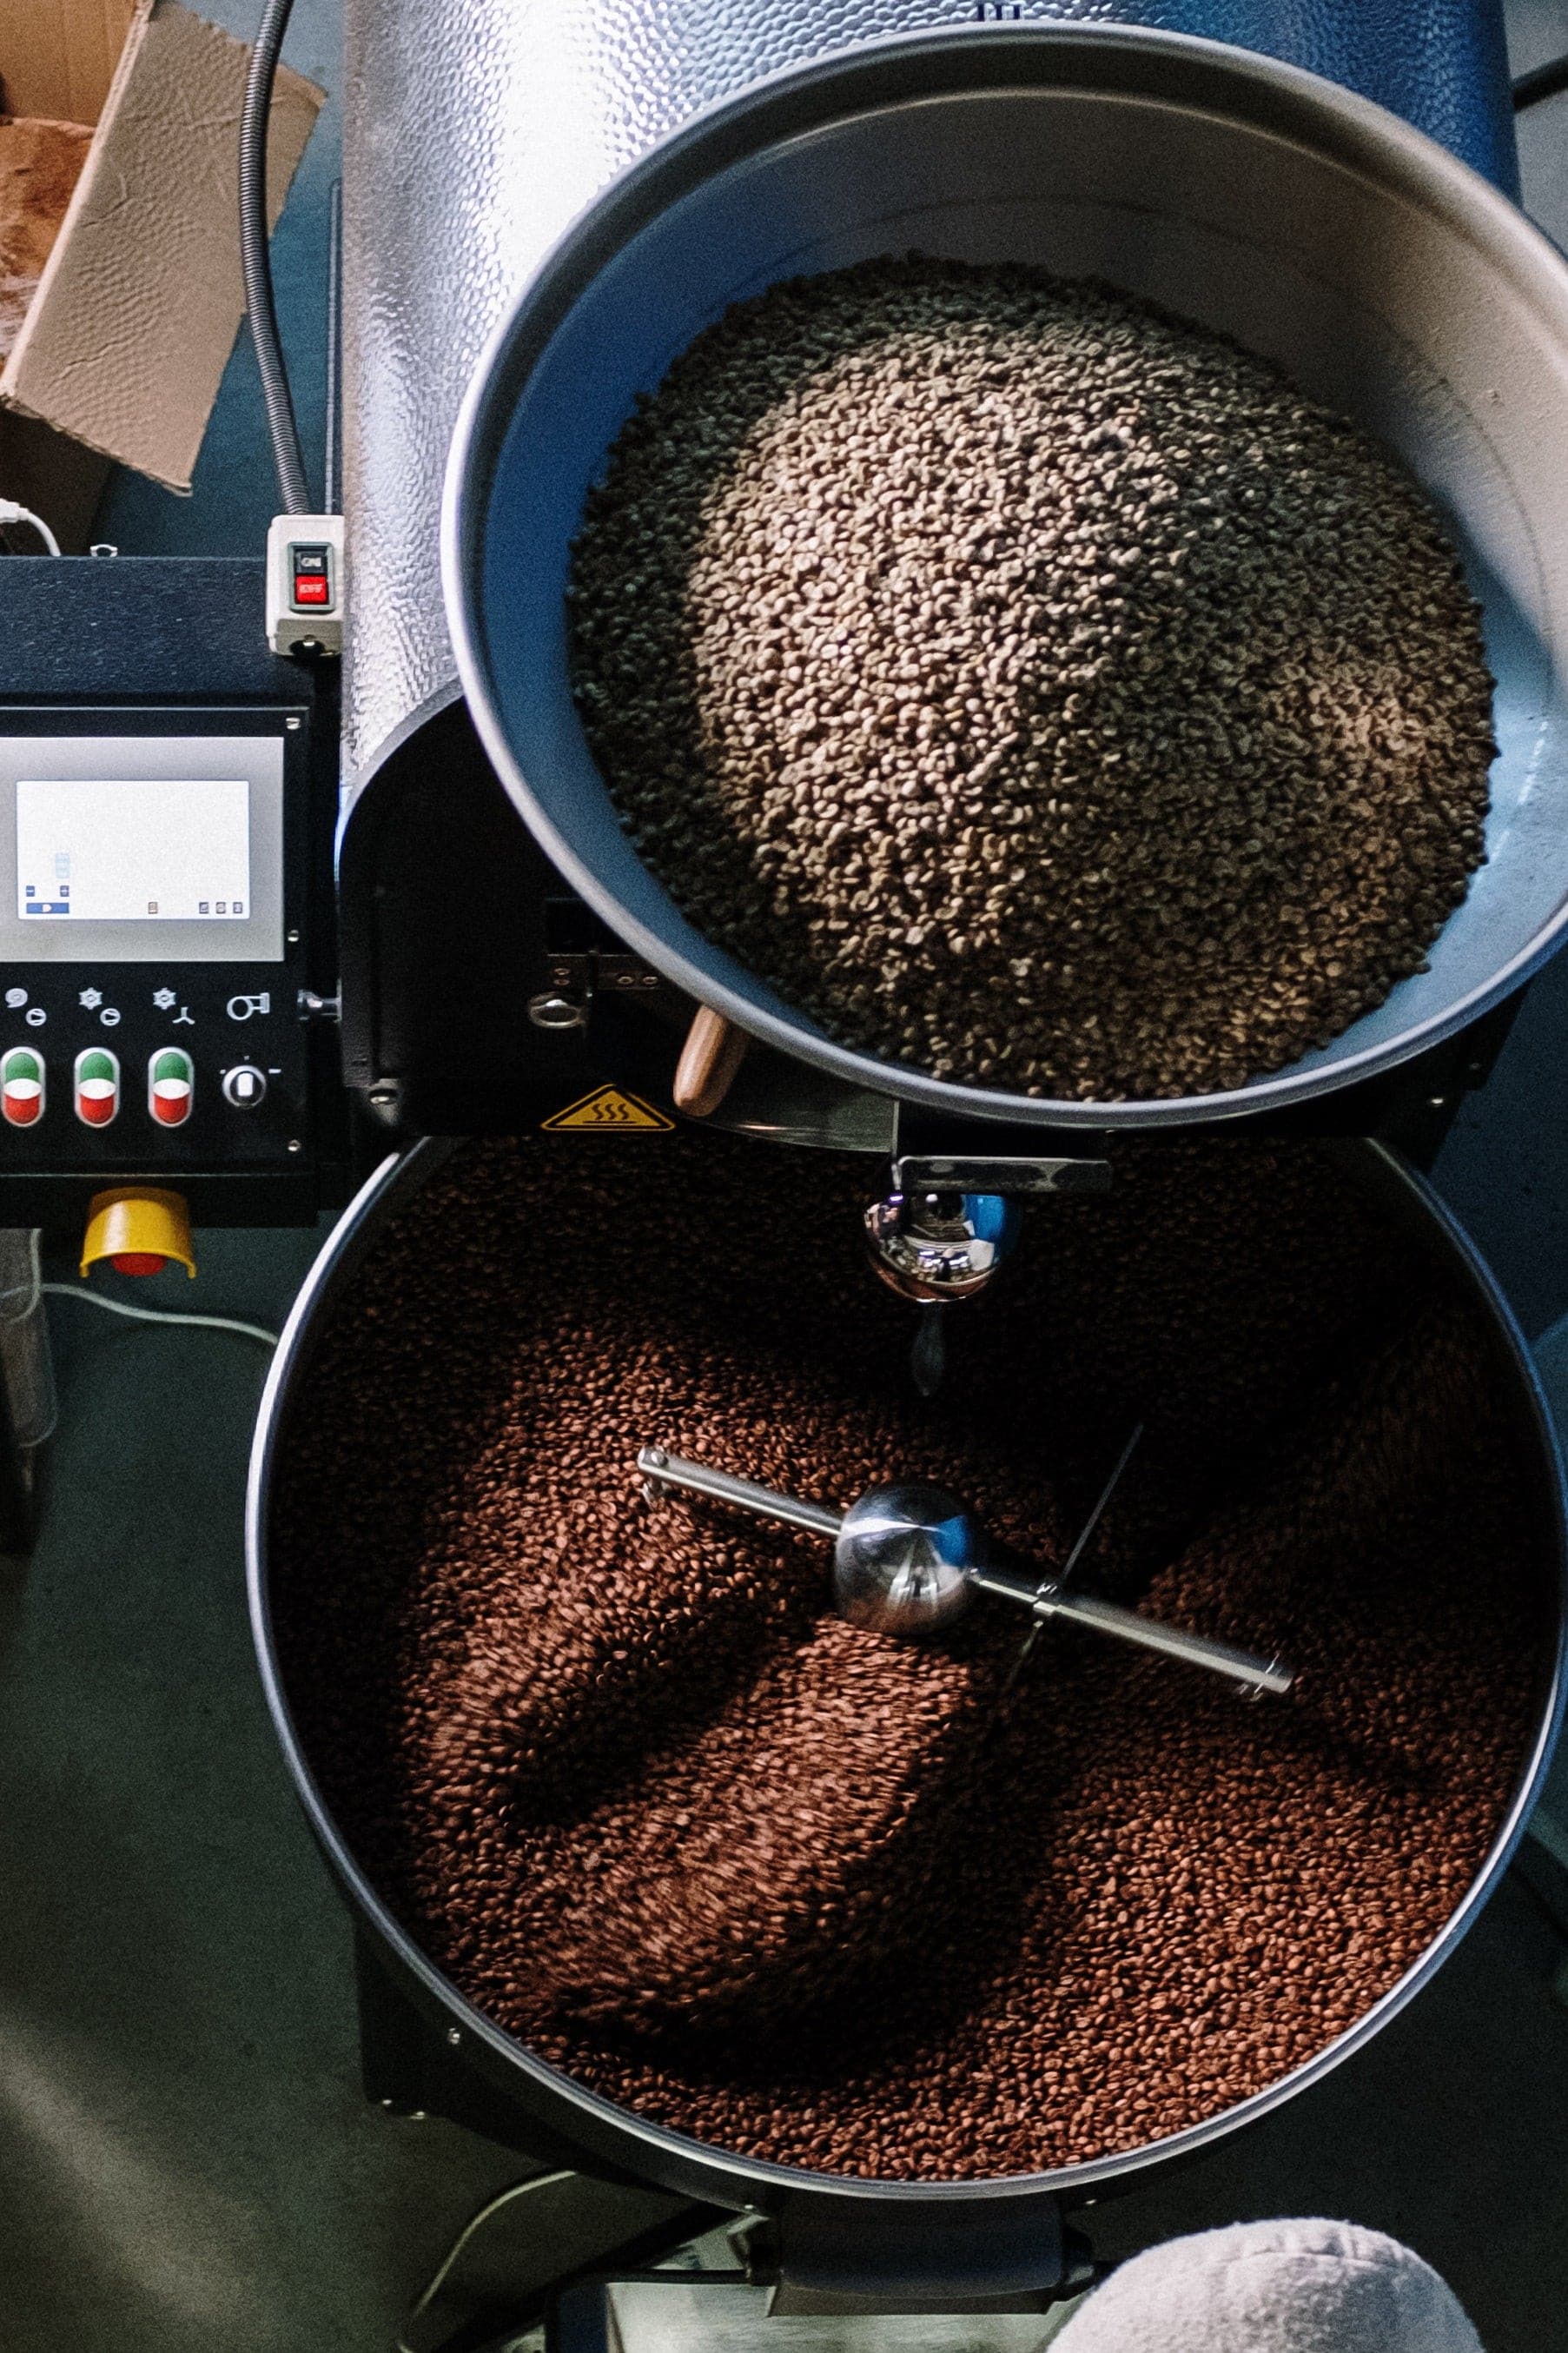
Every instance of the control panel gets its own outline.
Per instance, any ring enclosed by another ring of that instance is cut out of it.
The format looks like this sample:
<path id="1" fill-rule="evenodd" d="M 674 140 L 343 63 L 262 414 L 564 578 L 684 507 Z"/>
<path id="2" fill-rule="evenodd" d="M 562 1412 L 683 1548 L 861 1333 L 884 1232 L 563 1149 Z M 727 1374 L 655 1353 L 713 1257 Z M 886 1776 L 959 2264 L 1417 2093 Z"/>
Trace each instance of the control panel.
<path id="1" fill-rule="evenodd" d="M 308 1088 L 307 1042 L 290 991 L 275 968 L 236 967 L 195 976 L 170 959 L 166 967 L 32 971 L 23 979 L 7 962 L 0 998 L 0 1159 L 50 1170 L 284 1165 L 302 1145 Z"/>
<path id="2" fill-rule="evenodd" d="M 94 1176 L 286 1169 L 308 1146 L 310 1096 L 310 1037 L 300 1017 L 310 980 L 303 950 L 307 707 L 16 707 L 0 712 L 0 1169 Z"/>

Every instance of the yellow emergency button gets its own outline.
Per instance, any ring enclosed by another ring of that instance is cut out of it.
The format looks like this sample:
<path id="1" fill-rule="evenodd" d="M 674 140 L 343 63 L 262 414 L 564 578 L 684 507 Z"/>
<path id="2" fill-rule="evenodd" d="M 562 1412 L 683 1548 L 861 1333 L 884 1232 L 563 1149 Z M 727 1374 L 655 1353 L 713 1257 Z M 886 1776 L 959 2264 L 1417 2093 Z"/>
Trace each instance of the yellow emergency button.
<path id="1" fill-rule="evenodd" d="M 183 1196 L 174 1191 L 146 1187 L 112 1188 L 96 1195 L 92 1200 L 79 1268 L 85 1278 L 93 1265 L 108 1259 L 117 1271 L 130 1276 L 157 1273 L 170 1260 L 182 1263 L 192 1279 L 196 1273 L 188 1209 Z"/>

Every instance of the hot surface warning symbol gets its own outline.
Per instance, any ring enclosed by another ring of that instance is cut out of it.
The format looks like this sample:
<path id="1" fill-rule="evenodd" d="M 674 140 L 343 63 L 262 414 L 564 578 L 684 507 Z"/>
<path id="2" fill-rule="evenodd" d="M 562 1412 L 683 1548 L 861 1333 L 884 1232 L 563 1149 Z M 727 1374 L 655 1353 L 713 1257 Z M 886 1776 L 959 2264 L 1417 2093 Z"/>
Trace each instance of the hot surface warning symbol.
<path id="1" fill-rule="evenodd" d="M 605 1084 L 541 1123 L 544 1131 L 597 1131 L 601 1132 L 669 1131 L 675 1123 L 638 1098 Z"/>

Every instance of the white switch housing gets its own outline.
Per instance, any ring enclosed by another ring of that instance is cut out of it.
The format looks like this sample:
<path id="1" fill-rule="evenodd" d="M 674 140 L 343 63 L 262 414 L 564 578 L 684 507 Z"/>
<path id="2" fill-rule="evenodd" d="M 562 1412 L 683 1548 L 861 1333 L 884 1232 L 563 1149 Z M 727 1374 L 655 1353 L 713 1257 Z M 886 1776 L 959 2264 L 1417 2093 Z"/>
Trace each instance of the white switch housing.
<path id="1" fill-rule="evenodd" d="M 274 518 L 269 527 L 267 552 L 267 626 L 268 645 L 275 653 L 287 654 L 306 647 L 337 656 L 342 649 L 344 519 L 340 515 L 284 515 Z"/>

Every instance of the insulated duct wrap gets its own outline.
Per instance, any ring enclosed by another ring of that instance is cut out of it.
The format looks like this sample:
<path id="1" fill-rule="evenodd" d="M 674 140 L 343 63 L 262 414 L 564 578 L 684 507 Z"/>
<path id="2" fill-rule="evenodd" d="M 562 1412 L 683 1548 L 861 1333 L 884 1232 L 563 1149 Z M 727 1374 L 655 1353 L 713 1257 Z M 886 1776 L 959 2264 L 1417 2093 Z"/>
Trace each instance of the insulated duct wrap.
<path id="1" fill-rule="evenodd" d="M 458 409 L 484 344 L 513 293 L 563 229 L 616 173 L 697 111 L 765 74 L 874 37 L 996 17 L 1137 23 L 1231 40 L 1320 70 L 1404 113 L 1489 175 L 1511 186 L 1515 169 L 1500 11 L 1488 0 L 1384 0 L 1355 8 L 1285 0 L 1032 0 L 983 10 L 966 0 L 345 0 L 344 445 L 350 594 L 344 713 L 346 777 L 357 788 L 399 740 L 458 691 L 440 588 L 438 523 L 445 460 Z"/>

